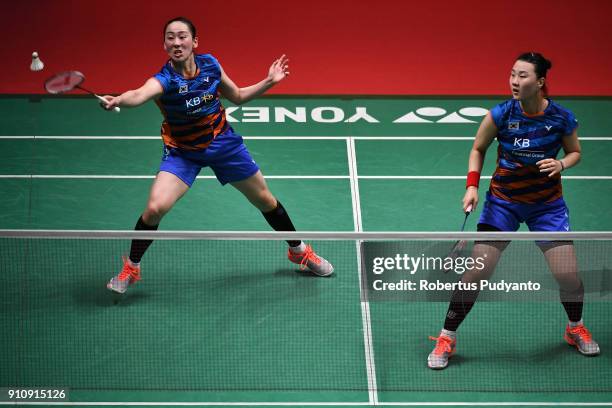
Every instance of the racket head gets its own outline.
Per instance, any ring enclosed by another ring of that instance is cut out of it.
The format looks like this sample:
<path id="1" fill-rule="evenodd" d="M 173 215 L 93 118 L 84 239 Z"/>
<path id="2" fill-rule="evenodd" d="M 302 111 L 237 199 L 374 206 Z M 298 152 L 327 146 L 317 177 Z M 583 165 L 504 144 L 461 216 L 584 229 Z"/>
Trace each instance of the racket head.
<path id="1" fill-rule="evenodd" d="M 84 81 L 85 77 L 81 72 L 77 71 L 65 71 L 57 74 L 51 77 L 46 80 L 44 86 L 47 92 L 51 94 L 59 94 L 71 91 L 78 86 Z"/>

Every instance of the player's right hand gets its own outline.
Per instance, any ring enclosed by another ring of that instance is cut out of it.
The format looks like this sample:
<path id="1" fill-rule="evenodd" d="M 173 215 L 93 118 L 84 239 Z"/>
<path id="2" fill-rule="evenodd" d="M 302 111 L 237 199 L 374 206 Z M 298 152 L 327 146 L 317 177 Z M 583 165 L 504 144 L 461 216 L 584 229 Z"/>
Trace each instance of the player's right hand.
<path id="1" fill-rule="evenodd" d="M 478 203 L 478 188 L 474 186 L 469 186 L 466 190 L 465 194 L 463 198 L 463 212 L 471 212 L 475 210 Z"/>
<path id="2" fill-rule="evenodd" d="M 105 110 L 111 110 L 115 107 L 119 105 L 118 100 L 117 102 L 118 97 L 114 97 L 110 95 L 105 95 L 100 97 L 106 101 L 107 102 L 102 102 L 104 101 L 100 100 L 100 106 Z"/>

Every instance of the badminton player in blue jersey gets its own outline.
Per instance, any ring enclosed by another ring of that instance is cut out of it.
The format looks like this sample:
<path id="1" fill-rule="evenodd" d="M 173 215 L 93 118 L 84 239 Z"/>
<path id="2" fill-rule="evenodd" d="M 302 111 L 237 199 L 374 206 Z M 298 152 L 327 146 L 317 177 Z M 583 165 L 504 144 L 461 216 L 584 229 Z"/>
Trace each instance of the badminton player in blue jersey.
<path id="1" fill-rule="evenodd" d="M 146 207 L 135 226 L 135 230 L 156 230 L 162 218 L 188 190 L 203 167 L 210 166 L 221 184 L 230 184 L 244 194 L 249 201 L 260 210 L 271 227 L 278 231 L 296 231 L 287 211 L 271 193 L 259 168 L 248 152 L 240 135 L 235 132 L 226 120 L 225 110 L 220 101 L 220 94 L 235 104 L 242 104 L 262 94 L 289 75 L 287 58 L 283 55 L 272 64 L 265 79 L 251 86 L 240 88 L 228 77 L 217 60 L 211 54 L 195 54 L 198 43 L 195 27 L 191 21 L 181 16 L 169 21 L 164 28 L 164 48 L 170 58 L 162 69 L 139 88 L 114 97 L 106 95 L 104 109 L 112 109 L 117 106 L 134 107 L 154 99 L 164 117 L 161 130 L 164 150 L 160 167 L 152 186 Z M 133 240 L 129 254 L 120 273 L 111 279 L 107 287 L 115 292 L 124 293 L 129 285 L 140 279 L 140 261 L 152 240 Z M 288 259 L 319 276 L 329 276 L 333 271 L 333 266 L 323 258 L 317 255 L 309 245 L 298 240 L 289 242 Z"/>
<path id="2" fill-rule="evenodd" d="M 466 191 L 463 200 L 463 210 L 476 209 L 480 176 L 486 151 L 495 138 L 499 141 L 497 164 L 478 224 L 478 231 L 516 231 L 521 223 L 526 223 L 530 231 L 570 231 L 568 210 L 562 196 L 561 173 L 580 162 L 581 150 L 577 134 L 578 123 L 572 112 L 547 97 L 546 75 L 552 64 L 539 53 L 530 52 L 519 55 L 512 68 L 510 76 L 511 99 L 494 107 L 482 121 L 470 154 Z M 570 241 L 538 243 L 560 288 L 560 299 L 569 319 L 564 336 L 565 340 L 585 355 L 599 355 L 599 347 L 582 322 L 584 289 L 580 279 L 573 245 Z M 452 296 L 442 331 L 436 339 L 436 346 L 428 358 L 428 366 L 433 369 L 445 368 L 456 347 L 456 331 L 476 301 L 479 290 L 456 290 Z M 482 270 L 472 269 L 463 274 L 462 282 L 475 283 L 490 278 L 499 259 L 508 242 L 476 242 L 471 256 L 485 258 L 485 266 Z M 562 158 L 556 159 L 561 148 L 565 152 Z"/>

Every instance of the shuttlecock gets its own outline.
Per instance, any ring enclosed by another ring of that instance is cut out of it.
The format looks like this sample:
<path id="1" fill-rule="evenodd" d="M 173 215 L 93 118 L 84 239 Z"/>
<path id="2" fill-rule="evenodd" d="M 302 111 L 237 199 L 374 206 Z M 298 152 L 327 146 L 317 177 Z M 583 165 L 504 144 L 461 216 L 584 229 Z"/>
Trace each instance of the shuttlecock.
<path id="1" fill-rule="evenodd" d="M 39 71 L 43 70 L 44 66 L 44 64 L 40 59 L 38 54 L 36 51 L 32 53 L 32 61 L 30 67 L 31 71 Z"/>

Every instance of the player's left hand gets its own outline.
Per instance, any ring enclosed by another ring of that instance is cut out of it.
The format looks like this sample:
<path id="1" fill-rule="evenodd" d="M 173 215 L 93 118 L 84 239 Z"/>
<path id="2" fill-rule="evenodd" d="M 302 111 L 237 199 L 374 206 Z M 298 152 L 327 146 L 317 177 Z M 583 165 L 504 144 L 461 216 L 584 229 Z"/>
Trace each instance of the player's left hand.
<path id="1" fill-rule="evenodd" d="M 537 167 L 538 166 L 541 173 L 549 173 L 547 177 L 551 177 L 562 172 L 562 166 L 560 160 L 552 159 L 547 159 L 541 160 L 536 163 Z"/>
<path id="2" fill-rule="evenodd" d="M 288 58 L 283 54 L 280 58 L 274 61 L 269 70 L 268 77 L 274 85 L 279 82 L 289 75 Z"/>

